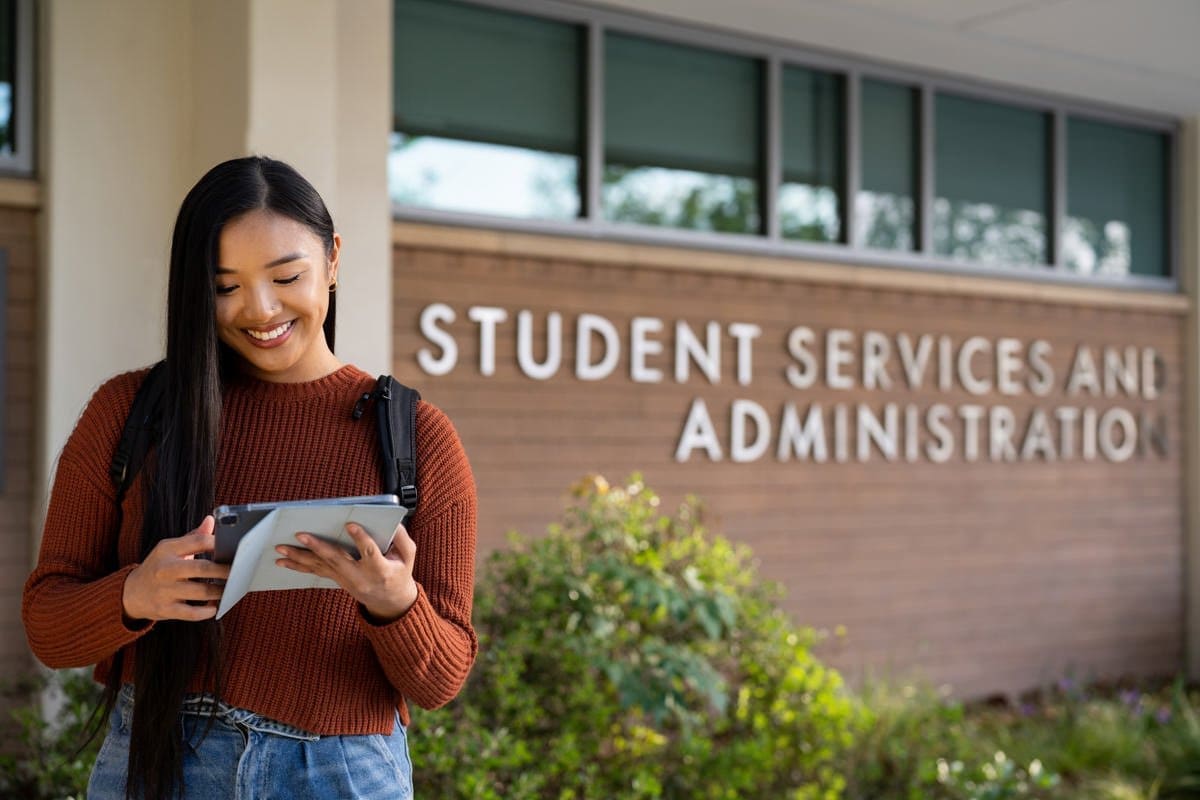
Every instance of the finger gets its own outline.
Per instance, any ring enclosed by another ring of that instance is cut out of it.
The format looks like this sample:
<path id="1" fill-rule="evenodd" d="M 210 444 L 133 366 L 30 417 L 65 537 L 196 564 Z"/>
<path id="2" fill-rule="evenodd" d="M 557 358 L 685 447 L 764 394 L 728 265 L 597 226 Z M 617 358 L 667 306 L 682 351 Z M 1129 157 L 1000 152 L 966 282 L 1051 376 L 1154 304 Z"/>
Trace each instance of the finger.
<path id="1" fill-rule="evenodd" d="M 186 621 L 202 621 L 215 617 L 218 607 L 213 605 L 190 605 L 185 602 L 180 602 L 171 605 L 164 619 L 176 619 Z"/>
<path id="2" fill-rule="evenodd" d="M 204 559 L 197 559 L 183 558 L 179 560 L 161 565 L 160 570 L 164 578 L 178 581 L 193 580 L 227 580 L 230 574 L 230 565 L 220 564 Z"/>
<path id="3" fill-rule="evenodd" d="M 348 562 L 353 562 L 353 557 L 348 554 L 346 550 L 339 546 L 324 540 L 309 533 L 302 532 L 295 535 L 302 547 L 307 548 L 315 558 L 335 568 L 343 566 Z"/>
<path id="4" fill-rule="evenodd" d="M 329 577 L 333 576 L 333 570 L 318 556 L 306 548 L 286 546 L 278 546 L 275 551 L 281 556 L 275 563 L 279 566 L 301 572 Z"/>
<path id="5" fill-rule="evenodd" d="M 204 553 L 212 553 L 215 548 L 215 538 L 211 533 L 193 532 L 181 537 L 163 540 L 159 545 L 165 548 L 168 552 L 177 557 L 186 557 Z"/>
<path id="6" fill-rule="evenodd" d="M 223 592 L 223 586 L 208 583 L 192 581 L 186 581 L 181 583 L 176 599 L 199 601 L 206 601 L 219 600 Z"/>
<path id="7" fill-rule="evenodd" d="M 395 560 L 399 560 L 411 565 L 415 561 L 416 551 L 416 543 L 409 535 L 406 528 L 403 524 L 398 524 L 394 536 L 388 555 Z"/>
<path id="8" fill-rule="evenodd" d="M 383 556 L 372 537 L 362 526 L 355 523 L 346 524 L 346 529 L 360 555 L 360 560 L 373 561 Z"/>
<path id="9" fill-rule="evenodd" d="M 215 519 L 211 514 L 206 516 L 196 528 L 189 532 L 191 534 L 205 535 L 209 536 L 213 535 L 215 528 Z"/>
<path id="10" fill-rule="evenodd" d="M 280 558 L 275 560 L 275 564 L 280 567 L 307 574 L 316 574 L 315 569 L 307 564 L 287 558 Z"/>

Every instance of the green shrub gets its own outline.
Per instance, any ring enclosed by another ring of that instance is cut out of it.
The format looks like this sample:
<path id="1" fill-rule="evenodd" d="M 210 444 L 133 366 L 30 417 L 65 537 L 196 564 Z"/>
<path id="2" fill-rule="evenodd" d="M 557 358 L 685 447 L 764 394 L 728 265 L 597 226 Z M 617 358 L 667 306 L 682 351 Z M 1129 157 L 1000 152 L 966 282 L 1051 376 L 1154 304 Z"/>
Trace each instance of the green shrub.
<path id="1" fill-rule="evenodd" d="M 816 633 L 796 627 L 777 608 L 779 587 L 759 581 L 747 550 L 706 532 L 698 502 L 689 498 L 672 516 L 661 513 L 657 497 L 634 476 L 625 487 L 610 487 L 600 478 L 577 487 L 577 502 L 546 537 L 531 541 L 514 536 L 512 548 L 491 555 L 476 593 L 475 625 L 481 641 L 480 658 L 461 696 L 446 709 L 432 714 L 416 713 L 414 752 L 418 793 L 441 798 L 786 798 L 831 800 L 842 796 L 845 781 L 837 766 L 861 719 L 857 706 L 844 692 L 840 676 L 811 655 Z"/>
<path id="2" fill-rule="evenodd" d="M 10 697 L 30 698 L 28 703 L 13 710 L 12 715 L 19 728 L 19 739 L 0 753 L 0 797 L 27 800 L 71 800 L 84 798 L 92 765 L 102 737 L 97 736 L 85 745 L 86 734 L 93 712 L 99 705 L 101 689 L 87 672 L 64 670 L 49 675 L 30 678 L 5 690 Z M 60 711 L 53 720 L 46 720 L 37 698 L 46 691 Z"/>

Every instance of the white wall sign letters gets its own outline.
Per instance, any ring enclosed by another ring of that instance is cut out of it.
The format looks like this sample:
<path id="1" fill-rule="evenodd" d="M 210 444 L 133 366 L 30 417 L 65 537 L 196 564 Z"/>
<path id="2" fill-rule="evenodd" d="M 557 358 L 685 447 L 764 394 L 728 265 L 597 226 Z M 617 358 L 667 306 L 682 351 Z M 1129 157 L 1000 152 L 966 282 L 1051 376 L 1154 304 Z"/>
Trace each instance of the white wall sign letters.
<path id="1" fill-rule="evenodd" d="M 945 463 L 953 460 L 1007 462 L 1094 460 L 1121 462 L 1151 453 L 1166 454 L 1166 416 L 1154 407 L 1166 380 L 1163 358 L 1150 346 L 1077 343 L 1057 361 L 1068 368 L 1056 372 L 1054 347 L 1046 340 L 980 336 L 956 337 L 920 331 L 893 333 L 793 326 L 782 340 L 787 366 L 768 375 L 756 372 L 755 351 L 767 346 L 761 326 L 744 321 L 695 323 L 638 315 L 622 326 L 599 314 L 581 313 L 569 320 L 560 313 L 471 306 L 461 315 L 448 304 L 432 303 L 420 311 L 419 329 L 426 342 L 416 353 L 417 364 L 429 375 L 440 376 L 459 368 L 459 342 L 449 328 L 462 316 L 473 325 L 481 377 L 494 376 L 498 336 L 515 337 L 515 367 L 531 380 L 545 381 L 567 371 L 575 380 L 591 382 L 615 378 L 623 360 L 635 384 L 700 383 L 757 387 L 770 380 L 792 391 L 795 397 L 771 408 L 748 396 L 717 407 L 696 395 L 684 412 L 674 452 L 676 462 L 700 459 L 746 463 L 764 460 L 822 462 L 868 461 Z M 804 394 L 819 389 L 825 401 L 806 400 Z M 564 365 L 563 352 L 574 354 L 573 365 Z"/>

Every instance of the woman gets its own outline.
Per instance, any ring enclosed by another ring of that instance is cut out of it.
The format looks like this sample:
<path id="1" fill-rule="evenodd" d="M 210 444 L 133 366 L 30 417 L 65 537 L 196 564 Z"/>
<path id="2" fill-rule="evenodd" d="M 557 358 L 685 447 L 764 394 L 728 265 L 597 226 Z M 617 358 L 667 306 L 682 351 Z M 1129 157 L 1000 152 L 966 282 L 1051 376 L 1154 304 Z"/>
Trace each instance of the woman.
<path id="1" fill-rule="evenodd" d="M 95 392 L 59 458 L 37 566 L 24 588 L 23 615 L 31 650 L 52 669 L 96 664 L 95 677 L 106 685 L 110 725 L 91 778 L 89 798 L 270 797 L 406 798 L 412 794 L 407 745 L 408 701 L 432 708 L 452 700 L 464 682 L 478 647 L 471 627 L 476 501 L 472 473 L 453 426 L 440 410 L 420 403 L 415 425 L 420 503 L 384 555 L 359 528 L 348 527 L 362 558 L 299 533 L 297 546 L 279 548 L 278 565 L 334 579 L 341 589 L 257 592 L 246 596 L 218 623 L 213 619 L 228 567 L 213 562 L 213 509 L 217 504 L 375 494 L 381 490 L 378 437 L 373 414 L 353 418 L 354 403 L 375 386 L 375 378 L 335 358 L 333 328 L 340 240 L 320 195 L 295 169 L 269 158 L 251 157 L 224 162 L 207 173 L 186 196 L 176 221 L 170 257 L 165 406 L 156 444 L 119 506 L 108 475 L 113 452 L 146 369 L 118 375 Z"/>

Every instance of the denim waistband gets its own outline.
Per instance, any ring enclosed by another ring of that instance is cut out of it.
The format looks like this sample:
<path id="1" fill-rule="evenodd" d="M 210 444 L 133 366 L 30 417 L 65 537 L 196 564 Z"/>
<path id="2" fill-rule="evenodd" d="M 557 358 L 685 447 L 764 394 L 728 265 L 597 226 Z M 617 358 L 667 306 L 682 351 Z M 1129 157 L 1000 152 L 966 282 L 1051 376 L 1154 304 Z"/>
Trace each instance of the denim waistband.
<path id="1" fill-rule="evenodd" d="M 322 736 L 273 719 L 246 709 L 230 705 L 206 693 L 187 693 L 184 698 L 180 714 L 197 717 L 211 717 L 217 721 L 258 732 L 282 736 L 305 741 L 318 741 Z M 134 688 L 131 684 L 125 684 L 119 693 L 118 706 L 127 726 L 132 714 Z"/>

